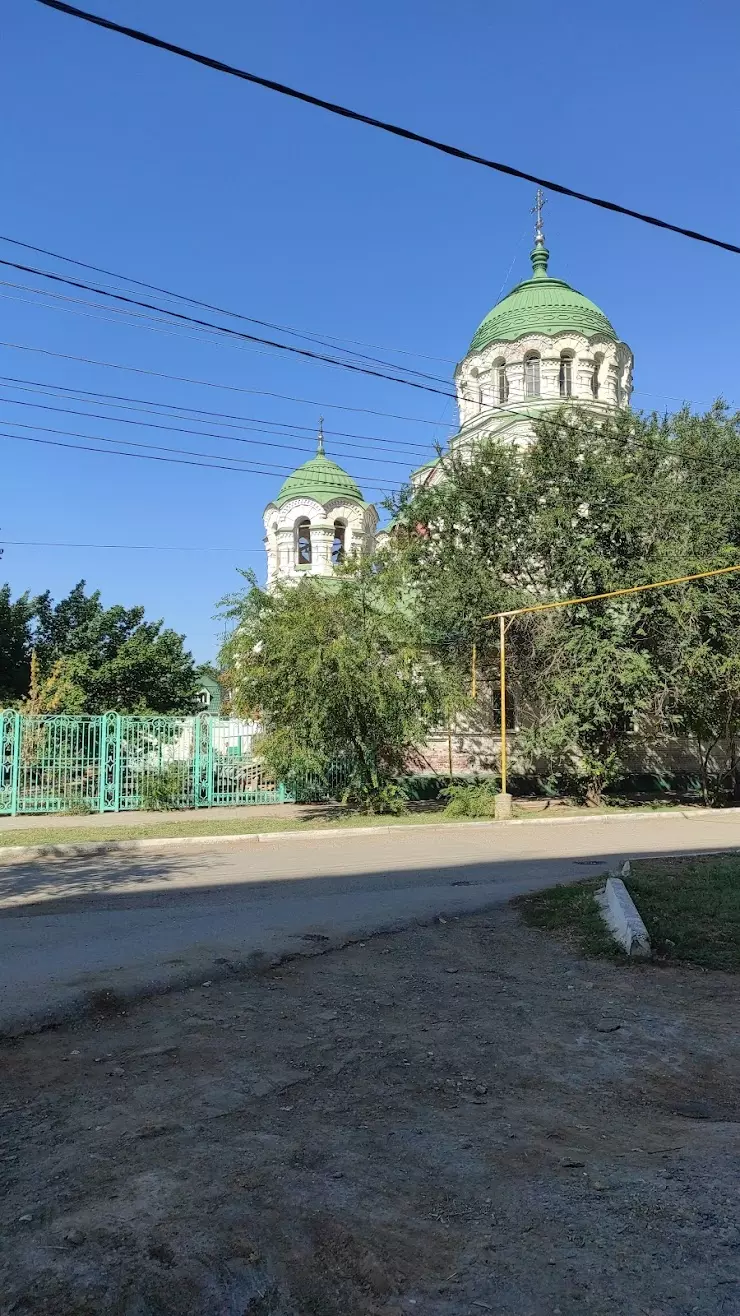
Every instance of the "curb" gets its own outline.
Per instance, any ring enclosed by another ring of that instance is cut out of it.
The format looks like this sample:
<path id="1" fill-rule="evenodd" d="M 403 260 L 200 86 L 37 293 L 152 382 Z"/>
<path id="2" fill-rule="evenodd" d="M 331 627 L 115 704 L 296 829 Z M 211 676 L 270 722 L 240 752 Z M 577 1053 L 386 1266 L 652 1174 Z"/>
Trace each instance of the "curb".
<path id="1" fill-rule="evenodd" d="M 598 902 L 602 916 L 612 936 L 627 954 L 632 957 L 651 957 L 651 948 L 649 934 L 634 902 L 620 876 L 610 875 Z M 630 865 L 628 860 L 621 869 L 625 876 L 629 875 Z"/>
<path id="2" fill-rule="evenodd" d="M 609 824 L 633 820 L 691 820 L 702 817 L 740 814 L 740 807 L 720 810 L 703 808 L 691 811 L 681 810 L 631 811 L 609 814 L 581 815 L 570 817 L 512 819 L 497 821 L 479 820 L 451 823 L 401 824 L 372 827 L 322 828 L 260 833 L 233 833 L 216 835 L 140 838 L 115 841 L 0 846 L 0 866 L 46 859 L 60 859 L 121 853 L 131 853 L 202 845 L 207 847 L 306 840 L 416 832 L 442 831 L 447 832 L 482 828 L 494 831 L 510 827 L 581 825 L 598 823 Z"/>

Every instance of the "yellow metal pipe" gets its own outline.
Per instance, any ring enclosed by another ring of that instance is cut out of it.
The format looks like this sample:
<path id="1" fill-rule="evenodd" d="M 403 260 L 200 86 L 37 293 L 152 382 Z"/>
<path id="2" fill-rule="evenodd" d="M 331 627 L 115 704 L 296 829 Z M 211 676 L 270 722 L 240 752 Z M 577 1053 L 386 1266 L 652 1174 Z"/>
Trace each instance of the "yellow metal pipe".
<path id="1" fill-rule="evenodd" d="M 511 618 L 524 614 L 531 613 L 638 593 L 643 591 L 667 587 L 702 579 L 740 572 L 740 564 L 734 566 L 702 572 L 677 578 L 615 590 L 583 597 L 554 601 L 486 615 L 481 620 L 488 620 Z"/>
<path id="2" fill-rule="evenodd" d="M 476 666 L 477 646 L 473 642 L 472 651 L 471 686 L 471 698 L 475 701 L 477 693 L 477 677 Z"/>

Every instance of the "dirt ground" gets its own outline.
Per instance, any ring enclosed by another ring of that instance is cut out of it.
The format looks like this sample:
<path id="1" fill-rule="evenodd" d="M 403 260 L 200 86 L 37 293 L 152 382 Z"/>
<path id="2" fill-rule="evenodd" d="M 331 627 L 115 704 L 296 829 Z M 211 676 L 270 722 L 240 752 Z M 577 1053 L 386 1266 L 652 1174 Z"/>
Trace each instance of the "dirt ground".
<path id="1" fill-rule="evenodd" d="M 1 1047 L 3 1184 L 0 1312 L 44 1316 L 478 1316 L 580 1316 L 736 1316 L 740 1311 L 740 1135 L 739 978 L 684 969 L 628 967 L 581 959 L 507 909 L 389 936 L 127 1007 L 102 1001 L 99 1016 Z"/>

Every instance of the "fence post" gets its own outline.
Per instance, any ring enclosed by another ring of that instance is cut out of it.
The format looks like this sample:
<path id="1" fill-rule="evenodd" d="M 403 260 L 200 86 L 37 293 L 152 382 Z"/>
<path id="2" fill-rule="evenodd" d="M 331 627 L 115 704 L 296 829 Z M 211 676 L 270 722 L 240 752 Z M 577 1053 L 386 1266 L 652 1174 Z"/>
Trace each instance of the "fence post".
<path id="1" fill-rule="evenodd" d="M 120 714 L 115 714 L 114 746 L 113 803 L 113 808 L 115 812 L 120 811 L 121 760 L 122 726 L 122 718 Z"/>
<path id="2" fill-rule="evenodd" d="M 21 714 L 17 711 L 14 715 L 12 751 L 11 790 L 11 815 L 16 815 L 18 811 L 19 777 L 20 773 L 21 729 Z"/>
<path id="3" fill-rule="evenodd" d="M 98 748 L 98 812 L 104 812 L 106 804 L 108 758 L 107 754 L 108 728 L 108 717 L 104 714 L 98 718 L 99 727 Z"/>
<path id="4" fill-rule="evenodd" d="M 207 777 L 206 800 L 207 806 L 211 807 L 213 803 L 213 749 L 214 751 L 213 741 L 215 725 L 215 718 L 207 716 L 206 720 L 207 734 Z"/>

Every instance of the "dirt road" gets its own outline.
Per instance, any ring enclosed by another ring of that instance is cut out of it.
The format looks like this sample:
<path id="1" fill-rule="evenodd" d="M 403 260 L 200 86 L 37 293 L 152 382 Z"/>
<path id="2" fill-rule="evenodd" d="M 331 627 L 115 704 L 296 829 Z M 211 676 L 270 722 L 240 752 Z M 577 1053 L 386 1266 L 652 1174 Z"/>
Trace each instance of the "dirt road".
<path id="1" fill-rule="evenodd" d="M 234 978 L 125 1008 L 106 1002 L 111 1014 L 9 1044 L 0 1051 L 4 1183 L 0 1312 L 12 1316 L 465 1316 L 691 1316 L 735 1316 L 740 1310 L 740 1235 L 737 1191 L 740 1144 L 740 1068 L 737 1045 L 740 985 L 735 977 L 645 966 L 625 969 L 581 960 L 502 909 L 410 931 L 268 970 L 262 977 Z"/>

